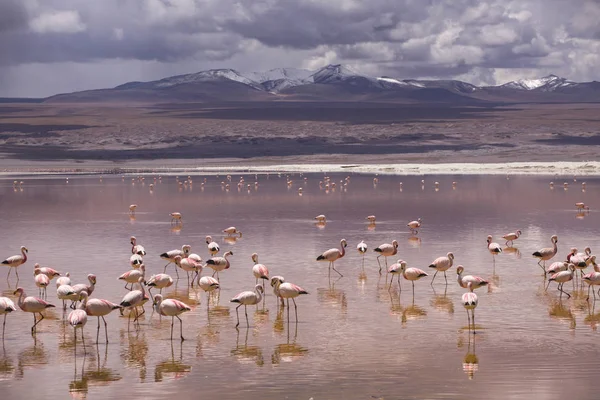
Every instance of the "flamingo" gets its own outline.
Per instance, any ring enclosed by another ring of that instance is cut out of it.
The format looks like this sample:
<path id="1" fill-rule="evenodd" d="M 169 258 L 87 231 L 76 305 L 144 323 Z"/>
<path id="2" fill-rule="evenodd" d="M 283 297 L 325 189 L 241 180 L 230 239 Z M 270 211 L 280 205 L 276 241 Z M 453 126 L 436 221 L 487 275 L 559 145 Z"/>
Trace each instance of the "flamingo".
<path id="1" fill-rule="evenodd" d="M 46 289 L 49 284 L 50 284 L 50 280 L 47 275 L 41 274 L 37 274 L 39 275 L 35 275 L 34 280 L 36 285 L 39 289 L 39 294 L 42 298 L 46 298 Z"/>
<path id="2" fill-rule="evenodd" d="M 563 290 L 564 283 L 572 280 L 574 276 L 575 266 L 570 263 L 568 271 L 562 271 L 557 273 L 553 275 L 549 278 L 548 283 L 546 291 L 551 281 L 554 281 L 558 283 L 558 291 L 560 291 L 562 297 L 562 293 L 566 294 L 570 299 L 571 295 Z"/>
<path id="3" fill-rule="evenodd" d="M 137 240 L 135 236 L 131 236 L 130 239 L 130 243 L 132 246 L 132 254 L 136 254 L 140 256 L 145 256 L 146 254 L 145 248 L 141 245 L 137 244 Z"/>
<path id="4" fill-rule="evenodd" d="M 211 236 L 206 236 L 206 238 L 205 240 L 207 244 L 208 250 L 212 257 L 219 253 L 220 249 L 219 245 L 214 241 L 213 240 Z"/>
<path id="5" fill-rule="evenodd" d="M 63 310 L 66 310 L 66 305 L 65 300 L 71 300 L 71 308 L 75 308 L 74 307 L 75 302 L 79 300 L 80 296 L 73 288 L 72 286 L 64 284 L 58 287 L 57 290 L 57 296 L 59 300 L 62 300 L 63 304 Z"/>
<path id="6" fill-rule="evenodd" d="M 576 203 L 575 204 L 577 211 L 581 212 L 581 211 L 585 210 L 589 211 L 590 207 L 584 204 L 586 203 L 580 202 Z M 583 186 L 585 186 L 584 184 Z"/>
<path id="7" fill-rule="evenodd" d="M 341 239 L 340 244 L 342 249 L 333 248 L 326 251 L 315 259 L 318 261 L 329 261 L 329 273 L 330 275 L 331 268 L 342 277 L 344 276 L 341 273 L 335 269 L 334 262 L 340 258 L 344 257 L 345 253 L 345 248 L 347 245 L 346 239 Z"/>
<path id="8" fill-rule="evenodd" d="M 15 305 L 12 300 L 6 297 L 0 297 L 0 315 L 4 315 L 3 327 L 2 338 L 4 340 L 5 329 L 6 321 L 6 315 L 12 312 L 17 310 L 16 309 Z"/>
<path id="9" fill-rule="evenodd" d="M 207 276 L 205 276 L 198 279 L 198 286 L 207 293 L 207 309 L 209 306 L 209 300 L 210 292 L 220 288 L 219 282 L 215 278 Z"/>
<path id="10" fill-rule="evenodd" d="M 206 265 L 214 270 L 213 275 L 213 278 L 216 272 L 218 280 L 219 276 L 219 272 L 224 270 L 230 268 L 230 263 L 227 257 L 233 255 L 233 251 L 228 251 L 221 257 L 214 257 L 208 260 L 207 261 Z"/>
<path id="11" fill-rule="evenodd" d="M 271 280 L 272 284 L 275 283 L 278 293 L 282 300 L 286 298 L 288 311 L 287 310 L 288 318 L 289 323 L 289 299 L 292 298 L 295 308 L 295 314 L 296 322 L 298 321 L 297 310 L 297 306 L 295 302 L 295 298 L 301 295 L 305 294 L 309 294 L 307 291 L 296 285 L 288 282 L 283 282 L 277 278 L 275 281 Z"/>
<path id="12" fill-rule="evenodd" d="M 279 292 L 279 286 L 280 284 L 285 282 L 285 281 L 284 277 L 280 276 L 273 276 L 271 279 L 270 283 L 273 288 L 273 292 L 276 297 L 280 299 L 281 305 L 281 307 L 285 305 L 284 301 Z"/>
<path id="13" fill-rule="evenodd" d="M 96 280 L 96 276 L 93 274 L 89 274 L 88 273 L 87 278 L 90 283 L 89 285 L 87 284 L 77 284 L 72 286 L 73 289 L 76 293 L 81 294 L 81 292 L 85 291 L 90 295 L 92 294 L 95 288 Z"/>
<path id="14" fill-rule="evenodd" d="M 508 233 L 502 236 L 506 241 L 505 244 L 508 248 L 510 241 L 510 245 L 511 247 L 514 243 L 514 240 L 517 240 L 520 236 L 522 232 L 519 230 L 518 230 L 515 232 Z"/>
<path id="15" fill-rule="evenodd" d="M 374 249 L 374 252 L 381 253 L 377 257 L 377 261 L 379 265 L 379 272 L 381 275 L 381 271 L 382 267 L 379 260 L 380 257 L 383 256 L 385 257 L 386 268 L 387 270 L 387 257 L 392 256 L 397 254 L 398 244 L 397 240 L 393 240 L 391 244 L 385 243 Z"/>
<path id="16" fill-rule="evenodd" d="M 230 236 L 237 234 L 240 236 L 238 237 L 242 237 L 242 232 L 237 229 L 236 227 L 232 226 L 223 230 L 223 232 Z"/>
<path id="17" fill-rule="evenodd" d="M 592 286 L 596 286 L 600 285 L 600 269 L 597 264 L 594 263 L 594 271 L 585 275 L 584 275 L 582 279 L 587 283 L 588 283 L 588 295 L 586 301 L 589 300 L 589 294 L 591 287 Z M 596 296 L 595 291 L 593 291 L 594 301 L 595 303 L 596 299 Z M 598 294 L 600 295 L 600 288 Z M 594 257 L 595 259 L 595 256 L 591 256 Z"/>
<path id="18" fill-rule="evenodd" d="M 23 264 L 27 261 L 27 256 L 28 250 L 25 246 L 21 246 L 20 250 L 22 254 L 9 257 L 2 262 L 2 264 L 7 266 L 11 268 L 15 268 L 15 271 L 17 276 L 17 280 L 19 280 L 18 272 L 16 268 Z M 7 278 L 8 279 L 12 270 L 10 268 L 8 273 Z"/>
<path id="19" fill-rule="evenodd" d="M 145 283 L 149 288 L 150 293 L 150 288 L 154 287 L 159 289 L 161 294 L 163 289 L 169 287 L 173 284 L 173 279 L 167 274 L 162 273 L 160 274 L 152 275 Z"/>
<path id="20" fill-rule="evenodd" d="M 570 253 L 567 257 L 567 261 L 574 264 L 576 268 L 583 269 L 588 266 L 588 261 L 591 257 L 591 248 L 587 246 L 584 250 L 584 253 L 578 253 L 576 248 L 572 248 Z"/>
<path id="21" fill-rule="evenodd" d="M 326 216 L 322 214 L 320 215 L 318 215 L 314 218 L 317 222 L 322 223 L 326 223 Z"/>
<path id="22" fill-rule="evenodd" d="M 252 260 L 255 264 L 252 269 L 253 275 L 254 275 L 256 279 L 255 284 L 258 284 L 258 280 L 260 279 L 265 280 L 269 280 L 269 273 L 268 269 L 265 265 L 261 264 L 258 263 L 258 254 L 253 252 L 252 256 Z M 263 283 L 263 292 L 264 290 L 264 281 Z"/>
<path id="23" fill-rule="evenodd" d="M 56 277 L 60 276 L 61 274 L 57 271 L 51 268 L 47 267 L 41 267 L 39 263 L 35 263 L 34 266 L 34 275 L 42 274 L 46 275 L 49 279 L 50 281 Z"/>
<path id="24" fill-rule="evenodd" d="M 457 280 L 459 285 L 463 288 L 467 288 L 469 282 L 472 283 L 472 289 L 474 290 L 481 287 L 485 286 L 489 284 L 489 282 L 481 277 L 470 275 L 463 276 L 464 267 L 460 264 L 457 268 Z"/>
<path id="25" fill-rule="evenodd" d="M 419 218 L 418 219 L 414 221 L 410 221 L 407 225 L 410 229 L 412 234 L 418 234 L 418 228 L 420 228 L 422 224 L 422 220 L 423 219 Z"/>
<path id="26" fill-rule="evenodd" d="M 70 273 L 68 271 L 65 275 L 58 278 L 57 277 L 56 286 L 57 288 L 61 286 L 62 285 L 71 285 Z"/>
<path id="27" fill-rule="evenodd" d="M 21 287 L 19 287 L 15 290 L 14 295 L 19 294 L 18 305 L 21 310 L 27 312 L 31 312 L 34 317 L 34 324 L 31 328 L 32 335 L 36 332 L 36 328 L 37 324 L 43 320 L 44 316 L 41 312 L 48 308 L 55 307 L 54 305 L 49 303 L 42 299 L 37 298 L 30 296 L 26 296 L 24 289 Z M 37 312 L 40 316 L 40 320 L 37 320 L 35 315 Z"/>
<path id="28" fill-rule="evenodd" d="M 76 343 L 76 332 L 77 328 L 81 328 L 82 332 L 82 341 L 85 347 L 83 329 L 87 322 L 87 314 L 85 310 L 85 304 L 87 300 L 88 296 L 87 292 L 83 291 L 81 294 L 82 302 L 79 309 L 76 309 L 70 312 L 68 319 L 69 324 L 74 328 L 74 339 Z"/>
<path id="29" fill-rule="evenodd" d="M 557 235 L 552 235 L 551 240 L 553 247 L 551 248 L 543 248 L 533 253 L 533 256 L 539 259 L 538 264 L 543 271 L 546 276 L 545 262 L 553 258 L 557 253 L 557 244 L 558 240 Z M 541 263 L 543 260 L 543 266 Z"/>
<path id="30" fill-rule="evenodd" d="M 132 254 L 129 261 L 131 268 L 139 268 L 139 266 L 143 264 L 143 257 L 138 254 Z"/>
<path id="31" fill-rule="evenodd" d="M 492 242 L 492 240 L 493 240 L 491 235 L 488 235 L 487 238 L 488 251 L 492 254 L 494 262 L 495 264 L 495 256 L 501 253 L 502 249 L 498 243 Z"/>
<path id="32" fill-rule="evenodd" d="M 175 257 L 178 256 L 183 256 L 187 257 L 187 256 L 191 251 L 191 246 L 189 245 L 183 245 L 181 249 L 182 250 L 177 249 L 173 250 L 160 254 L 160 258 L 169 262 L 165 265 L 163 273 L 166 272 L 166 268 L 167 268 L 169 264 L 174 263 Z M 178 272 L 176 267 L 177 278 L 178 276 Z"/>
<path id="33" fill-rule="evenodd" d="M 374 215 L 370 215 L 366 217 L 366 221 L 367 220 L 371 223 L 375 223 L 376 221 L 376 216 Z"/>
<path id="34" fill-rule="evenodd" d="M 107 323 L 103 317 L 109 314 L 114 310 L 123 308 L 119 305 L 111 302 L 107 300 L 94 298 L 90 299 L 85 296 L 83 302 L 82 307 L 86 312 L 88 316 L 97 317 L 98 321 L 97 330 L 97 337 L 96 342 L 97 344 L 99 339 L 100 325 L 100 317 L 103 320 L 105 328 L 105 334 L 106 342 L 108 344 Z"/>
<path id="35" fill-rule="evenodd" d="M 414 282 L 418 280 L 423 277 L 428 276 L 426 272 L 420 269 L 416 268 L 407 268 L 407 263 L 402 260 L 398 260 L 398 262 L 392 265 L 388 270 L 389 273 L 398 275 L 398 281 L 399 289 L 401 292 L 400 275 L 401 273 L 406 280 L 410 280 L 412 284 L 413 294 L 414 299 Z M 390 285 L 391 288 L 391 282 Z"/>
<path id="36" fill-rule="evenodd" d="M 146 269 L 144 264 L 141 264 L 139 269 L 132 269 L 121 275 L 117 278 L 126 282 L 125 289 L 132 290 L 133 288 L 133 284 L 138 282 L 140 277 L 145 278 L 145 273 Z M 127 286 L 128 284 L 132 285 L 128 288 Z"/>
<path id="37" fill-rule="evenodd" d="M 135 215 L 136 208 L 139 206 L 136 204 L 131 204 L 129 207 L 129 214 L 131 215 Z"/>
<path id="38" fill-rule="evenodd" d="M 364 270 L 364 263 L 365 253 L 367 252 L 368 248 L 367 244 L 362 240 L 361 241 L 357 246 L 357 250 L 362 256 L 362 266 Z"/>
<path id="39" fill-rule="evenodd" d="M 181 213 L 177 212 L 173 212 L 169 214 L 171 217 L 171 223 L 175 222 L 177 224 L 182 224 L 183 222 Z"/>
<path id="40" fill-rule="evenodd" d="M 135 313 L 135 317 L 134 322 L 138 321 L 139 314 L 138 316 L 137 306 L 142 306 L 145 301 L 146 296 L 145 289 L 144 285 L 142 285 L 143 279 L 141 276 L 138 281 L 140 286 L 141 290 L 133 290 L 124 296 L 120 304 L 121 307 L 131 310 L 128 317 L 128 329 L 131 315 L 132 308 Z"/>
<path id="41" fill-rule="evenodd" d="M 154 310 L 160 315 L 165 316 L 169 316 L 172 318 L 171 329 L 171 340 L 173 340 L 173 334 L 174 318 L 177 318 L 180 322 L 180 337 L 182 342 L 185 340 L 182 333 L 182 321 L 179 315 L 192 309 L 189 306 L 182 302 L 174 299 L 167 299 L 163 300 L 163 296 L 160 294 L 156 294 L 153 299 L 154 303 Z"/>
<path id="42" fill-rule="evenodd" d="M 438 272 L 444 272 L 444 277 L 447 285 L 446 271 L 451 268 L 453 264 L 454 256 L 452 252 L 448 252 L 446 256 L 439 257 L 434 260 L 429 266 L 429 268 L 434 268 L 436 271 L 433 277 L 431 282 L 431 286 L 433 286 L 433 283 Z"/>
<path id="43" fill-rule="evenodd" d="M 192 272 L 196 272 L 197 275 L 201 274 L 203 268 L 202 263 L 197 261 L 194 259 L 189 257 L 183 258 L 180 256 L 175 256 L 175 262 L 176 266 L 186 271 L 188 280 L 188 284 L 190 284 L 189 273 Z M 191 283 L 191 287 L 193 287 L 193 282 L 195 277 L 194 275 Z"/>
<path id="44" fill-rule="evenodd" d="M 471 327 L 471 318 L 469 314 L 469 310 L 471 310 L 472 318 L 473 330 L 473 334 L 475 334 L 475 328 L 474 311 L 478 304 L 478 297 L 473 291 L 473 282 L 469 281 L 467 284 L 467 289 L 470 290 L 462 295 L 462 301 L 463 305 L 467 312 L 468 317 L 469 331 Z"/>
<path id="45" fill-rule="evenodd" d="M 558 261 L 553 263 L 547 268 L 546 272 L 552 274 L 554 274 L 561 271 L 566 271 L 568 268 L 569 262 Z"/>
<path id="46" fill-rule="evenodd" d="M 240 325 L 238 310 L 243 304 L 245 308 L 245 312 L 247 323 L 248 328 L 249 326 L 247 311 L 247 305 L 256 305 L 262 301 L 262 295 L 264 291 L 262 286 L 257 284 L 254 291 L 245 291 L 240 293 L 230 300 L 231 302 L 240 304 L 236 307 L 236 311 L 237 321 L 236 328 Z"/>

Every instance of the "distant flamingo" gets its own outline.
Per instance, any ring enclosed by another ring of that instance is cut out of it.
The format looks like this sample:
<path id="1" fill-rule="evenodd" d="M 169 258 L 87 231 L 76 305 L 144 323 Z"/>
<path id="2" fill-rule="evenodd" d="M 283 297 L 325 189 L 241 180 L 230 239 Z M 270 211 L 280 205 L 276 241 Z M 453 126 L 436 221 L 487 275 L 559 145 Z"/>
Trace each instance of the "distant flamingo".
<path id="1" fill-rule="evenodd" d="M 137 244 L 137 240 L 135 236 L 131 236 L 130 239 L 130 243 L 132 246 L 132 254 L 137 254 L 140 256 L 145 256 L 146 254 L 145 248 L 141 245 Z"/>
<path id="2" fill-rule="evenodd" d="M 135 215 L 136 208 L 138 207 L 137 204 L 131 204 L 129 207 L 129 214 L 131 215 Z"/>
<path id="3" fill-rule="evenodd" d="M 284 277 L 280 276 L 272 276 L 271 279 L 270 283 L 273 288 L 273 292 L 276 297 L 280 299 L 281 306 L 285 306 L 284 300 L 281 296 L 279 292 L 279 288 L 280 284 L 284 283 L 285 281 Z"/>
<path id="4" fill-rule="evenodd" d="M 52 268 L 46 267 L 41 267 L 39 263 L 35 263 L 34 266 L 34 276 L 39 274 L 43 274 L 47 276 L 48 277 L 50 281 L 56 277 L 60 276 L 61 274 L 57 271 Z"/>
<path id="5" fill-rule="evenodd" d="M 256 305 L 262 301 L 263 287 L 257 284 L 254 291 L 245 291 L 240 293 L 230 300 L 230 302 L 239 303 L 239 304 L 236 308 L 236 312 L 237 320 L 236 329 L 239 325 L 239 316 L 238 309 L 244 304 L 247 323 L 248 328 L 249 324 L 247 312 L 247 305 Z"/>
<path id="6" fill-rule="evenodd" d="M 376 221 L 376 216 L 374 215 L 370 215 L 365 218 L 371 223 L 375 223 Z"/>
<path id="7" fill-rule="evenodd" d="M 171 223 L 176 222 L 174 223 L 181 224 L 183 223 L 181 213 L 177 212 L 173 212 L 169 214 L 171 217 Z"/>
<path id="8" fill-rule="evenodd" d="M 367 252 L 368 248 L 367 244 L 363 241 L 361 239 L 361 241 L 357 246 L 357 250 L 362 256 L 362 266 L 364 270 L 364 263 L 365 253 Z"/>
<path id="9" fill-rule="evenodd" d="M 261 264 L 258 263 L 258 254 L 253 252 L 252 256 L 252 260 L 255 264 L 252 269 L 253 275 L 254 275 L 256 279 L 255 284 L 258 284 L 258 280 L 260 279 L 265 280 L 269 280 L 269 273 L 268 269 L 265 265 Z M 263 292 L 264 290 L 264 281 L 263 283 Z"/>
<path id="10" fill-rule="evenodd" d="M 287 282 L 281 283 L 279 280 L 275 280 L 278 289 L 279 295 L 282 299 L 286 299 L 287 303 L 287 307 L 288 321 L 289 323 L 289 299 L 291 298 L 295 307 L 295 315 L 296 321 L 298 321 L 297 310 L 297 306 L 295 302 L 295 297 L 305 294 L 310 294 L 300 287 L 294 284 Z"/>
<path id="11" fill-rule="evenodd" d="M 423 219 L 419 218 L 418 219 L 414 221 L 410 221 L 407 225 L 410 229 L 412 234 L 418 234 L 418 228 L 420 228 L 422 224 L 422 220 Z"/>
<path id="12" fill-rule="evenodd" d="M 517 240 L 520 236 L 522 232 L 519 230 L 518 230 L 515 232 L 508 233 L 501 237 L 506 240 L 505 245 L 508 246 L 509 246 L 509 241 L 511 247 L 514 243 L 514 240 Z"/>
<path id="13" fill-rule="evenodd" d="M 2 338 L 4 340 L 5 327 L 6 323 L 6 315 L 12 312 L 17 310 L 16 309 L 15 305 L 12 300 L 6 297 L 0 297 L 0 315 L 4 315 L 3 327 Z"/>
<path id="14" fill-rule="evenodd" d="M 37 324 L 43 320 L 44 316 L 41 312 L 48 308 L 55 307 L 54 305 L 47 302 L 41 299 L 30 296 L 26 296 L 24 289 L 21 287 L 19 287 L 15 290 L 14 295 L 19 294 L 18 305 L 21 310 L 27 312 L 31 312 L 34 317 L 34 324 L 31 328 L 31 332 L 32 336 L 36 331 Z M 35 315 L 37 312 L 40 316 L 40 320 L 37 320 Z"/>
<path id="15" fill-rule="evenodd" d="M 102 318 L 105 327 L 105 331 L 106 343 L 108 343 L 107 324 L 104 317 L 109 314 L 114 310 L 121 309 L 121 306 L 104 299 L 95 299 L 97 298 L 88 299 L 86 298 L 83 305 L 86 312 L 88 316 L 93 316 L 97 317 L 98 321 L 97 332 L 97 337 L 96 342 L 97 344 L 99 339 L 100 323 L 100 318 Z"/>
<path id="16" fill-rule="evenodd" d="M 206 236 L 205 242 L 206 241 L 209 253 L 213 256 L 214 256 L 219 253 L 220 249 L 219 245 L 214 241 L 213 240 L 211 236 Z"/>
<path id="17" fill-rule="evenodd" d="M 198 281 L 198 286 L 207 293 L 207 307 L 208 309 L 209 305 L 210 292 L 219 289 L 220 286 L 218 281 L 215 278 L 207 276 L 203 276 L 205 277 L 201 277 Z"/>
<path id="18" fill-rule="evenodd" d="M 77 338 L 76 332 L 77 328 L 81 328 L 82 334 L 82 341 L 85 347 L 83 328 L 87 322 L 87 314 L 85 310 L 85 304 L 88 298 L 87 292 L 83 291 L 81 294 L 82 302 L 79 309 L 71 311 L 68 317 L 68 321 L 70 325 L 74 328 L 74 337 L 75 343 Z"/>
<path id="19" fill-rule="evenodd" d="M 569 269 L 566 271 L 562 271 L 555 274 L 550 277 L 548 281 L 548 286 L 546 287 L 546 291 L 550 283 L 550 282 L 554 281 L 558 283 L 558 291 L 560 291 L 562 297 L 562 293 L 566 294 L 570 299 L 571 295 L 563 290 L 564 283 L 573 280 L 575 267 L 573 264 L 569 264 Z"/>
<path id="20" fill-rule="evenodd" d="M 61 286 L 62 285 L 71 285 L 70 273 L 68 271 L 65 275 L 58 278 L 57 277 L 56 286 L 57 288 Z"/>
<path id="21" fill-rule="evenodd" d="M 139 269 L 133 269 L 128 271 L 121 275 L 118 279 L 126 282 L 125 289 L 132 290 L 133 288 L 133 284 L 138 282 L 140 277 L 145 278 L 146 269 L 144 264 L 141 264 Z M 126 285 L 130 284 L 129 289 Z"/>
<path id="22" fill-rule="evenodd" d="M 40 297 L 45 298 L 46 298 L 46 289 L 49 284 L 50 284 L 50 280 L 47 275 L 41 274 L 39 274 L 34 276 L 34 280 L 36 285 L 39 289 L 39 293 Z"/>
<path id="23" fill-rule="evenodd" d="M 447 286 L 447 280 L 446 271 L 451 268 L 453 264 L 454 256 L 452 252 L 448 252 L 446 256 L 439 257 L 434 260 L 429 266 L 429 268 L 434 268 L 436 271 L 433 277 L 431 282 L 431 286 L 433 286 L 433 283 L 438 272 L 443 272 L 446 284 Z"/>
<path id="24" fill-rule="evenodd" d="M 154 287 L 159 289 L 161 294 L 163 289 L 169 287 L 173 284 L 173 279 L 167 274 L 161 274 L 152 275 L 146 282 L 146 284 L 149 288 L 153 288 Z"/>
<path id="25" fill-rule="evenodd" d="M 15 271 L 17 276 L 17 280 L 19 280 L 18 272 L 16 268 L 23 264 L 27 261 L 27 256 L 28 250 L 25 246 L 21 246 L 20 250 L 22 254 L 12 256 L 2 261 L 2 264 L 11 268 L 15 268 Z M 7 278 L 8 279 L 12 270 L 10 268 L 8 273 Z"/>
<path id="26" fill-rule="evenodd" d="M 469 329 L 470 331 L 471 327 L 471 318 L 469 314 L 469 310 L 471 309 L 473 330 L 473 334 L 475 334 L 475 326 L 474 311 L 478 304 L 478 299 L 477 295 L 473 291 L 473 282 L 469 281 L 467 285 L 468 292 L 463 294 L 462 301 L 463 305 L 467 312 L 468 317 Z"/>
<path id="27" fill-rule="evenodd" d="M 326 216 L 322 214 L 321 215 L 317 215 L 314 219 L 318 222 L 322 223 L 326 223 Z"/>
<path id="28" fill-rule="evenodd" d="M 237 229 L 237 228 L 233 226 L 225 229 L 222 231 L 225 233 L 229 236 L 236 235 L 236 234 L 240 236 L 238 237 L 242 237 L 242 232 L 238 230 Z"/>
<path id="29" fill-rule="evenodd" d="M 177 249 L 173 250 L 160 254 L 160 258 L 169 262 L 165 265 L 163 273 L 166 272 L 166 269 L 172 262 L 173 264 L 176 256 L 187 257 L 187 255 L 191 253 L 191 246 L 189 245 L 183 245 L 181 249 L 182 250 Z M 176 267 L 175 269 L 178 277 L 178 272 Z"/>
<path id="30" fill-rule="evenodd" d="M 413 296 L 414 299 L 414 282 L 428 275 L 425 271 L 417 268 L 407 268 L 407 263 L 402 260 L 398 260 L 398 262 L 392 265 L 388 270 L 389 273 L 398 275 L 398 281 L 399 289 L 401 292 L 400 275 L 401 273 L 405 280 L 410 280 L 412 284 Z M 391 281 L 390 286 L 391 288 Z"/>
<path id="31" fill-rule="evenodd" d="M 492 242 L 492 240 L 493 240 L 491 235 L 488 235 L 486 241 L 488 246 L 488 250 L 493 257 L 493 258 L 495 264 L 495 256 L 501 253 L 502 249 L 498 243 Z"/>
<path id="32" fill-rule="evenodd" d="M 344 257 L 345 253 L 345 247 L 348 245 L 345 239 L 340 240 L 341 249 L 333 248 L 326 251 L 316 258 L 317 261 L 325 261 L 329 262 L 329 273 L 330 275 L 331 268 L 342 277 L 344 276 L 340 272 L 335 269 L 334 262 L 340 258 Z"/>
<path id="33" fill-rule="evenodd" d="M 576 203 L 575 202 L 576 209 L 581 212 L 581 211 L 585 210 L 589 211 L 590 207 L 584 204 L 586 203 L 580 202 Z M 585 186 L 584 184 L 583 186 Z"/>
<path id="34" fill-rule="evenodd" d="M 221 257 L 214 257 L 208 260 L 207 261 L 206 265 L 214 270 L 213 275 L 211 276 L 217 275 L 217 279 L 219 279 L 219 272 L 224 270 L 230 268 L 230 263 L 227 257 L 233 255 L 233 251 L 228 251 Z"/>
<path id="35" fill-rule="evenodd" d="M 533 256 L 539 259 L 538 264 L 543 271 L 546 276 L 545 262 L 553 258 L 557 253 L 557 244 L 558 240 L 557 235 L 552 235 L 551 240 L 553 247 L 551 248 L 543 248 L 533 253 Z M 543 260 L 543 265 L 541 264 Z"/>
<path id="36" fill-rule="evenodd" d="M 141 290 L 133 290 L 126 294 L 121 301 L 120 306 L 126 309 L 129 309 L 130 311 L 128 318 L 128 330 L 129 328 L 131 315 L 133 310 L 135 316 L 134 323 L 138 321 L 139 313 L 138 315 L 137 307 L 143 305 L 146 295 L 142 277 L 140 277 L 138 282 L 140 286 Z"/>
<path id="37" fill-rule="evenodd" d="M 380 257 L 383 256 L 385 257 L 385 261 L 386 271 L 387 269 L 387 257 L 392 256 L 397 254 L 398 244 L 397 240 L 393 240 L 391 244 L 385 243 L 374 249 L 374 252 L 380 253 L 377 257 L 377 261 L 379 265 L 379 272 L 381 275 L 381 271 L 382 267 L 379 260 Z"/>
<path id="38" fill-rule="evenodd" d="M 468 288 L 468 283 L 472 283 L 472 289 L 474 290 L 481 287 L 486 286 L 490 283 L 481 277 L 470 275 L 463 276 L 464 267 L 460 264 L 457 268 L 457 280 L 459 284 L 463 288 Z"/>
<path id="39" fill-rule="evenodd" d="M 153 299 L 154 303 L 154 310 L 160 315 L 165 316 L 169 316 L 172 318 L 171 329 L 171 335 L 170 337 L 173 341 L 173 334 L 174 318 L 177 318 L 180 322 L 180 334 L 181 342 L 185 340 L 182 333 L 182 321 L 179 315 L 192 309 L 189 306 L 182 302 L 178 300 L 172 299 L 167 299 L 163 300 L 163 296 L 160 294 L 156 294 Z"/>
<path id="40" fill-rule="evenodd" d="M 589 296 L 591 287 L 594 286 L 599 286 L 600 284 L 600 269 L 598 265 L 594 265 L 594 271 L 584 275 L 582 279 L 588 284 L 588 295 L 586 301 L 589 300 Z M 593 292 L 594 302 L 596 301 L 596 296 L 595 289 L 591 291 Z M 600 295 L 600 288 L 598 291 L 599 297 Z"/>

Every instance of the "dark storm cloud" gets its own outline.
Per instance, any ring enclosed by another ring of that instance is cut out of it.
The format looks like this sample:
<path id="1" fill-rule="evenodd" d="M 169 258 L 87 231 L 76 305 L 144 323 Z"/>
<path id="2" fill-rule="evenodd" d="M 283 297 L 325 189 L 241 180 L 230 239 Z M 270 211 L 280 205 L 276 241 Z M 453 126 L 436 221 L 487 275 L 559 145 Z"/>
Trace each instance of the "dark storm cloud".
<path id="1" fill-rule="evenodd" d="M 554 72 L 578 80 L 597 79 L 600 66 L 600 1 L 596 0 L 369 0 L 187 0 L 91 1 L 69 0 L 0 0 L 0 77 L 9 70 L 18 78 L 20 65 L 50 65 L 54 63 L 80 63 L 82 69 L 88 63 L 158 62 L 180 72 L 178 66 L 191 64 L 196 71 L 215 66 L 215 61 L 221 61 L 220 66 L 245 70 L 256 68 L 265 69 L 286 66 L 317 68 L 330 62 L 349 63 L 355 68 L 366 73 L 407 77 L 432 77 L 445 78 L 467 76 L 474 81 L 490 81 L 524 73 L 536 75 Z M 113 83 L 114 75 L 106 76 L 96 73 L 89 79 Z"/>

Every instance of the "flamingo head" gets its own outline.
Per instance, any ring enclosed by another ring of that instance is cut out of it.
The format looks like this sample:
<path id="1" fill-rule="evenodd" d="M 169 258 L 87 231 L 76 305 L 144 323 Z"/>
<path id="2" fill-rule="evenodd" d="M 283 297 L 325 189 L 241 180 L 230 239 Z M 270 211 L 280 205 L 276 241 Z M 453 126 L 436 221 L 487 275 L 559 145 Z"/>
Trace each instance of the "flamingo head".
<path id="1" fill-rule="evenodd" d="M 191 246 L 189 245 L 185 245 L 181 247 L 183 252 L 186 256 L 190 254 L 191 250 Z"/>
<path id="2" fill-rule="evenodd" d="M 493 236 L 489 235 L 487 237 L 487 242 L 488 244 L 491 243 L 492 239 L 492 237 Z"/>
<path id="3" fill-rule="evenodd" d="M 517 236 L 520 236 L 522 234 L 521 230 L 517 230 L 516 233 Z"/>
<path id="4" fill-rule="evenodd" d="M 585 254 L 589 256 L 590 254 L 591 256 L 591 249 L 590 247 L 586 247 L 585 250 Z"/>
<path id="5" fill-rule="evenodd" d="M 452 260 L 454 260 L 454 256 L 452 252 L 448 252 L 450 253 L 447 253 L 447 257 Z"/>
<path id="6" fill-rule="evenodd" d="M 557 235 L 553 235 L 551 238 L 552 243 L 557 243 L 558 241 L 558 239 Z"/>
<path id="7" fill-rule="evenodd" d="M 346 239 L 342 239 L 341 242 L 341 244 L 344 248 L 347 247 L 347 243 Z"/>
<path id="8" fill-rule="evenodd" d="M 400 265 L 400 271 L 404 271 L 406 269 L 407 265 L 406 261 L 402 260 L 398 260 L 398 264 Z"/>
<path id="9" fill-rule="evenodd" d="M 161 303 L 163 299 L 163 296 L 160 294 L 155 294 L 153 298 L 153 306 L 155 306 Z"/>
<path id="10" fill-rule="evenodd" d="M 93 274 L 90 274 L 87 276 L 89 281 L 93 284 L 95 285 L 97 281 L 96 278 L 97 277 Z"/>
<path id="11" fill-rule="evenodd" d="M 457 268 L 457 273 L 458 275 L 462 274 L 463 270 L 464 272 L 464 267 L 461 265 L 460 264 Z"/>
<path id="12" fill-rule="evenodd" d="M 206 243 L 208 244 L 212 242 L 213 241 L 211 236 L 206 236 Z"/>
<path id="13" fill-rule="evenodd" d="M 174 257 L 174 260 L 175 264 L 179 266 L 182 259 L 182 257 L 178 255 Z"/>
<path id="14" fill-rule="evenodd" d="M 28 249 L 24 246 L 20 246 L 22 247 L 20 248 L 22 252 L 25 251 L 23 252 L 28 253 Z"/>
<path id="15" fill-rule="evenodd" d="M 264 289 L 263 289 L 262 285 L 257 285 L 255 286 L 255 290 L 256 290 L 261 293 L 264 293 Z"/>
<path id="16" fill-rule="evenodd" d="M 130 243 L 131 245 L 135 245 L 136 241 L 136 238 L 133 236 L 131 236 L 130 239 Z"/>
<path id="17" fill-rule="evenodd" d="M 257 253 L 253 253 L 251 257 L 253 262 L 258 263 L 258 255 Z"/>
<path id="18" fill-rule="evenodd" d="M 14 292 L 13 295 L 22 294 L 24 293 L 24 289 L 22 287 L 18 287 Z"/>
<path id="19" fill-rule="evenodd" d="M 398 247 L 398 243 L 397 240 L 393 240 L 392 243 L 393 247 L 396 248 Z"/>
<path id="20" fill-rule="evenodd" d="M 274 287 L 279 285 L 284 282 L 285 282 L 285 279 L 281 276 L 273 276 L 270 281 L 271 286 Z"/>

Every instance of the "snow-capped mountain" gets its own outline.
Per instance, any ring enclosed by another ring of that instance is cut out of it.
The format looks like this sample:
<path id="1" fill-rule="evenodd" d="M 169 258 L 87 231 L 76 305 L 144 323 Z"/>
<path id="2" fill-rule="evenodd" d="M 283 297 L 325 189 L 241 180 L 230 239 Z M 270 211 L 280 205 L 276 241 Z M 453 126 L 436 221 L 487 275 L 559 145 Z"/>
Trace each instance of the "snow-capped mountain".
<path id="1" fill-rule="evenodd" d="M 572 86 L 578 84 L 552 74 L 550 75 L 536 79 L 522 79 L 505 83 L 499 87 L 521 90 L 553 91 L 558 88 Z"/>

